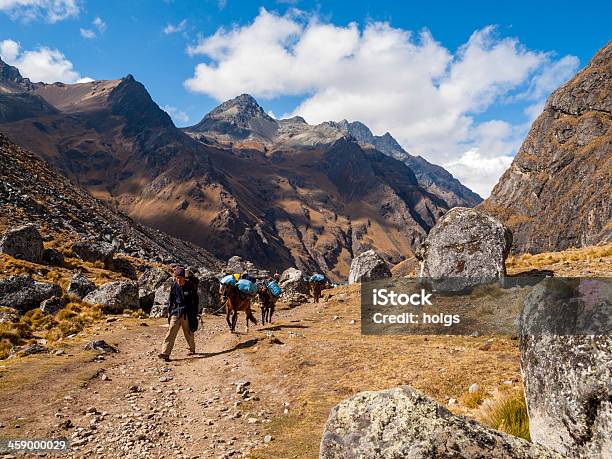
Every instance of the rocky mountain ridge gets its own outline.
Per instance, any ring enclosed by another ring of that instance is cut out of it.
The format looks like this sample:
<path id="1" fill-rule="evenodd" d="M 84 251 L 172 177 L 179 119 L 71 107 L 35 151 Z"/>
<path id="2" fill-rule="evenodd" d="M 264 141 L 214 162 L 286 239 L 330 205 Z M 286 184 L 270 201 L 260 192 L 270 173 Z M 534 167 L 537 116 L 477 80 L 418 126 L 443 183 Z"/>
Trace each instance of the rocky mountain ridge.
<path id="1" fill-rule="evenodd" d="M 474 207 L 483 199 L 463 185 L 442 167 L 430 163 L 420 156 L 414 156 L 405 151 L 388 132 L 381 136 L 375 136 L 366 125 L 358 121 L 352 122 L 345 120 L 337 122 L 329 121 L 314 125 L 309 124 L 299 116 L 277 120 L 267 114 L 252 96 L 243 94 L 221 104 L 204 117 L 198 124 L 183 129 L 189 135 L 205 142 L 215 141 L 271 150 L 282 150 L 292 148 L 309 148 L 331 144 L 343 138 L 353 138 L 365 148 L 373 148 L 408 165 L 415 174 L 421 186 L 446 201 L 450 207 L 459 206 Z"/>
<path id="2" fill-rule="evenodd" d="M 505 172 L 487 200 L 481 204 L 482 209 L 501 219 L 514 233 L 513 251 L 518 252 L 531 252 L 556 251 L 612 241 L 612 202 L 610 198 L 612 183 L 612 78 L 612 41 L 597 53 L 586 67 L 549 97 L 542 113 L 533 124 L 529 133 L 509 169 Z"/>

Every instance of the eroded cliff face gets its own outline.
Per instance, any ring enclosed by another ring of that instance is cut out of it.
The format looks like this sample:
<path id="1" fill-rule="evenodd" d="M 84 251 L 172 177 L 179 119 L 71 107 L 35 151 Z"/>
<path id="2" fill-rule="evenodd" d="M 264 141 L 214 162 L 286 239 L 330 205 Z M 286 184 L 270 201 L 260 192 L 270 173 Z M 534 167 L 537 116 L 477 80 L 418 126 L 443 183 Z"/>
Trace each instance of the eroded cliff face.
<path id="1" fill-rule="evenodd" d="M 550 96 L 541 115 L 537 118 L 511 166 L 502 177 L 490 196 L 481 206 L 483 210 L 498 217 L 514 232 L 513 252 L 529 252 L 554 251 L 612 241 L 612 140 L 612 41 L 594 56 L 588 66 Z"/>

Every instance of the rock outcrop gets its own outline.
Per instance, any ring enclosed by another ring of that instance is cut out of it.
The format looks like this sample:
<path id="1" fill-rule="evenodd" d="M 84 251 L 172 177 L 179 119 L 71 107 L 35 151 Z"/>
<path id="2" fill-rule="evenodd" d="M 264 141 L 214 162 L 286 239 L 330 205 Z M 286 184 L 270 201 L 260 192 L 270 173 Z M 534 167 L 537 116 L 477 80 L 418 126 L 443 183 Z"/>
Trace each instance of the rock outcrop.
<path id="1" fill-rule="evenodd" d="M 54 297 L 48 299 L 43 301 L 40 306 L 40 309 L 42 313 L 53 315 L 57 314 L 60 310 L 66 306 L 66 301 L 59 297 L 54 296 Z"/>
<path id="2" fill-rule="evenodd" d="M 106 242 L 88 241 L 79 241 L 74 243 L 73 243 L 71 248 L 74 255 L 83 261 L 94 262 L 103 262 L 105 267 L 109 267 L 113 257 L 116 252 L 116 247 L 111 244 Z"/>
<path id="3" fill-rule="evenodd" d="M 535 253 L 545 251 L 554 251 L 612 241 L 612 147 L 612 41 L 594 56 L 589 65 L 550 96 L 541 115 L 537 118 L 511 165 L 482 205 L 482 209 L 502 220 L 515 233 L 513 251 Z"/>
<path id="4" fill-rule="evenodd" d="M 377 280 L 391 277 L 391 272 L 387 263 L 373 250 L 369 250 L 362 253 L 352 260 L 348 280 L 349 284 L 351 284 Z"/>
<path id="5" fill-rule="evenodd" d="M 16 258 L 37 263 L 41 263 L 43 256 L 43 240 L 36 226 L 32 225 L 26 225 L 7 231 L 0 240 L 0 252 L 5 253 Z"/>
<path id="6" fill-rule="evenodd" d="M 167 314 L 168 310 L 167 306 L 171 288 L 174 282 L 174 278 L 170 277 L 163 282 L 155 291 L 153 305 L 150 311 L 150 317 L 155 318 L 163 317 Z"/>
<path id="7" fill-rule="evenodd" d="M 528 408 L 530 433 L 532 440 L 572 457 L 609 457 L 612 453 L 612 340 L 610 333 L 610 312 L 612 308 L 610 293 L 611 281 L 603 279 L 546 279 L 533 288 L 526 299 L 520 319 L 521 340 L 520 345 L 521 367 L 524 379 L 525 395 Z"/>
<path id="8" fill-rule="evenodd" d="M 160 268 L 156 267 L 151 267 L 143 272 L 138 279 L 139 293 L 139 300 L 140 306 L 145 312 L 149 312 L 153 306 L 156 291 L 170 276 L 167 272 Z"/>
<path id="9" fill-rule="evenodd" d="M 0 280 L 0 305 L 17 309 L 22 312 L 39 307 L 43 301 L 55 296 L 60 297 L 62 293 L 61 289 L 58 285 L 49 283 L 38 282 L 28 276 L 12 276 Z"/>
<path id="10" fill-rule="evenodd" d="M 51 248 L 47 248 L 43 250 L 42 261 L 47 264 L 52 266 L 56 266 L 60 267 L 64 265 L 65 259 L 62 253 L 55 249 Z"/>
<path id="11" fill-rule="evenodd" d="M 121 313 L 126 309 L 135 310 L 139 308 L 138 287 L 137 283 L 132 281 L 116 281 L 101 286 L 83 298 L 83 301 L 93 304 L 98 304 L 102 306 L 104 311 L 110 313 Z"/>
<path id="12" fill-rule="evenodd" d="M 68 294 L 73 295 L 80 299 L 82 299 L 90 293 L 96 289 L 94 282 L 85 277 L 82 273 L 76 273 L 71 279 L 68 286 L 67 291 Z"/>
<path id="13" fill-rule="evenodd" d="M 454 415 L 445 408 L 419 392 L 407 386 L 376 392 L 362 392 L 341 402 L 333 408 L 326 424 L 320 448 L 320 459 L 366 458 L 371 459 L 406 458 L 422 459 L 433 458 L 487 458 L 522 459 L 561 458 L 562 456 L 544 447 L 492 429 L 461 416 Z"/>
<path id="14" fill-rule="evenodd" d="M 512 233 L 500 222 L 481 211 L 467 208 L 454 208 L 449 211 L 434 227 L 415 254 L 421 263 L 420 277 L 430 278 L 437 289 L 443 291 L 459 291 L 479 285 L 492 282 L 505 276 L 505 260 L 509 253 L 512 242 Z"/>

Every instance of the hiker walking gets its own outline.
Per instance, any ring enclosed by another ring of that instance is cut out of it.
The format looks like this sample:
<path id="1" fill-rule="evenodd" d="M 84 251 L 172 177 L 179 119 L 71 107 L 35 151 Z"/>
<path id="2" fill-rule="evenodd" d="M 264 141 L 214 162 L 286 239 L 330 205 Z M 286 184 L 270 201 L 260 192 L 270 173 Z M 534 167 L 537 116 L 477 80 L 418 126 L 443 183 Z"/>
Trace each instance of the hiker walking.
<path id="1" fill-rule="evenodd" d="M 197 317 L 199 300 L 197 290 L 197 283 L 191 279 L 187 279 L 184 267 L 177 267 L 175 270 L 175 281 L 171 288 L 168 303 L 168 314 L 169 328 L 164 340 L 162 347 L 162 352 L 158 355 L 162 360 L 169 361 L 170 357 L 179 329 L 182 329 L 190 350 L 189 355 L 195 354 L 195 344 L 194 333 L 197 329 L 198 325 Z"/>

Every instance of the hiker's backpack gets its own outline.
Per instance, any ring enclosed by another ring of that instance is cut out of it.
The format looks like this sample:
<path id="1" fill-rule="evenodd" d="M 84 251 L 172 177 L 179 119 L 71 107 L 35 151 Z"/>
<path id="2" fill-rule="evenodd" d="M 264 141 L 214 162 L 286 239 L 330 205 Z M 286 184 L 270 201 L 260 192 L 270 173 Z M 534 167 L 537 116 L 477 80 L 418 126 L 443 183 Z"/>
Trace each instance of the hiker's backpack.
<path id="1" fill-rule="evenodd" d="M 325 279 L 323 275 L 319 273 L 315 274 L 310 277 L 310 282 L 321 282 Z"/>
<path id="2" fill-rule="evenodd" d="M 237 281 L 238 282 L 236 278 L 232 274 L 224 276 L 221 280 L 220 278 L 220 283 L 223 285 L 236 285 Z"/>
<path id="3" fill-rule="evenodd" d="M 281 287 L 279 286 L 277 282 L 272 280 L 267 283 L 267 288 L 271 295 L 277 298 L 281 295 L 282 291 Z"/>
<path id="4" fill-rule="evenodd" d="M 254 295 L 257 291 L 257 285 L 253 282 L 249 280 L 242 278 L 236 284 L 240 292 L 246 295 Z"/>

